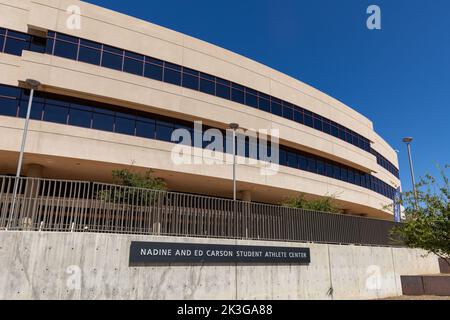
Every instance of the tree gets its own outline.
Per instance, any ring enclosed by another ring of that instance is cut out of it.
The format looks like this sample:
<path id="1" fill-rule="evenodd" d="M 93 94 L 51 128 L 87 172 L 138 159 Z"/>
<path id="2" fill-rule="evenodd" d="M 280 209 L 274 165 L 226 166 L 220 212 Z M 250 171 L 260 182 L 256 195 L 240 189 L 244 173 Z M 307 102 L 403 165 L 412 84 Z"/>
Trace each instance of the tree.
<path id="1" fill-rule="evenodd" d="M 157 190 L 166 191 L 167 187 L 166 183 L 162 179 L 153 177 L 153 170 L 147 170 L 144 174 L 133 172 L 127 169 L 121 170 L 114 170 L 112 173 L 113 179 L 113 183 L 121 186 L 138 188 L 152 190 Z"/>
<path id="2" fill-rule="evenodd" d="M 325 197 L 314 200 L 306 200 L 304 194 L 300 194 L 300 195 L 296 197 L 292 197 L 283 202 L 281 205 L 285 207 L 299 209 L 318 211 L 322 212 L 337 213 L 341 213 L 341 210 L 336 207 L 333 202 L 334 197 Z"/>
<path id="3" fill-rule="evenodd" d="M 117 186 L 108 187 L 98 193 L 97 198 L 104 201 L 123 204 L 131 204 L 129 203 L 144 205 L 149 205 L 154 204 L 157 199 L 162 199 L 166 198 L 162 196 L 159 191 L 166 191 L 167 187 L 163 179 L 153 177 L 153 171 L 149 170 L 142 174 L 141 173 L 133 172 L 127 169 L 115 170 L 112 172 L 113 180 L 113 184 Z"/>
<path id="4" fill-rule="evenodd" d="M 450 184 L 449 179 L 446 175 L 446 170 L 450 168 L 448 164 L 445 168 L 440 170 L 443 183 L 439 183 L 433 176 L 429 175 L 421 179 L 417 186 L 417 201 L 414 192 L 406 192 L 402 194 L 401 203 L 405 209 L 406 222 L 393 229 L 393 235 L 397 237 L 408 247 L 422 249 L 434 254 L 443 259 L 449 264 L 450 252 Z"/>

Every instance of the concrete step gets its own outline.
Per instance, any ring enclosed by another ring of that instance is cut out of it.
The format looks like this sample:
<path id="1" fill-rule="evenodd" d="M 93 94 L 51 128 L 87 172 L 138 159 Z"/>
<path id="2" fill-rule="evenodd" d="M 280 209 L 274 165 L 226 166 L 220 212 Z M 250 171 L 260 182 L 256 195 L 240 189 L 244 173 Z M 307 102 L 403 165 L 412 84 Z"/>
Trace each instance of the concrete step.
<path id="1" fill-rule="evenodd" d="M 438 275 L 432 275 L 410 276 L 402 276 L 401 279 L 402 284 L 403 294 L 407 296 L 450 296 L 450 274 L 442 274 Z"/>

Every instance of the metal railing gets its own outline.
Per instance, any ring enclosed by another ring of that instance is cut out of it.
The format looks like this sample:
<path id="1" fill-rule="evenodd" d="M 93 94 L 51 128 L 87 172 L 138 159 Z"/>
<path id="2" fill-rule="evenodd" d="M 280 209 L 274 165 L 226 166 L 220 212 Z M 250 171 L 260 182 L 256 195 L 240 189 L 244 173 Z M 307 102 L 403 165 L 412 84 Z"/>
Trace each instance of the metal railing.
<path id="1" fill-rule="evenodd" d="M 390 239 L 390 230 L 396 225 L 392 222 L 359 217 L 302 210 L 270 205 L 244 202 L 194 195 L 134 188 L 107 184 L 75 181 L 26 178 L 16 179 L 12 177 L 0 176 L 0 230 L 71 232 L 82 232 L 197 237 L 260 240 L 304 242 L 330 243 L 387 246 L 397 245 Z M 16 199 L 12 198 L 15 182 L 18 190 Z"/>

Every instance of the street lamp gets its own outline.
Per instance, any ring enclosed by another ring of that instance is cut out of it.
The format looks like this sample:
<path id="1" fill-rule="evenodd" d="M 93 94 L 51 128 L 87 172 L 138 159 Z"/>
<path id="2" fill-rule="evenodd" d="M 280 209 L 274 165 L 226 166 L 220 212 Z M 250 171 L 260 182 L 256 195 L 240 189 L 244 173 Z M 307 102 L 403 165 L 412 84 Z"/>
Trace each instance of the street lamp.
<path id="1" fill-rule="evenodd" d="M 236 132 L 239 128 L 239 124 L 235 123 L 231 123 L 229 126 L 229 128 L 233 130 L 233 198 L 235 202 L 237 199 L 237 190 L 236 171 Z"/>
<path id="2" fill-rule="evenodd" d="M 414 196 L 416 204 L 416 207 L 418 207 L 418 196 L 416 186 L 414 171 L 413 164 L 411 149 L 411 143 L 413 142 L 413 138 L 411 137 L 407 137 L 403 139 L 403 141 L 407 146 L 409 160 L 411 176 L 412 180 Z"/>
<path id="3" fill-rule="evenodd" d="M 30 92 L 26 117 L 23 133 L 20 151 L 17 170 L 16 175 L 14 186 L 13 196 L 13 200 L 11 208 L 11 215 L 10 213 L 11 221 L 14 214 L 16 203 L 17 192 L 19 179 L 21 175 L 23 160 L 29 124 L 31 112 L 32 102 L 33 104 L 34 91 L 38 89 L 42 85 L 39 81 L 32 79 L 27 79 L 25 82 L 29 87 L 31 91 Z"/>

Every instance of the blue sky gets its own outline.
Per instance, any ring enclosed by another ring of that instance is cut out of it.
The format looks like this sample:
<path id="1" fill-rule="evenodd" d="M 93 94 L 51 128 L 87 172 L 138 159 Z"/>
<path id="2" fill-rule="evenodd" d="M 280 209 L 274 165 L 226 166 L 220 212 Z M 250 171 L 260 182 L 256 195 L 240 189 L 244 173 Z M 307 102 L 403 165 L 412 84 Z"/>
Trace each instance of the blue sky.
<path id="1" fill-rule="evenodd" d="M 376 131 L 396 149 L 400 150 L 400 168 L 404 189 L 411 189 L 407 151 L 401 139 L 406 136 L 414 136 L 413 153 L 417 178 L 427 173 L 438 174 L 435 164 L 450 164 L 450 0 L 380 0 L 376 1 L 354 0 L 232 0 L 222 1 L 200 0 L 127 0 L 89 0 L 88 2 L 146 20 L 215 44 L 253 59 L 303 81 L 336 98 L 368 117 L 374 122 Z M 382 30 L 368 30 L 366 26 L 366 8 L 373 4 L 379 5 L 382 15 Z"/>

